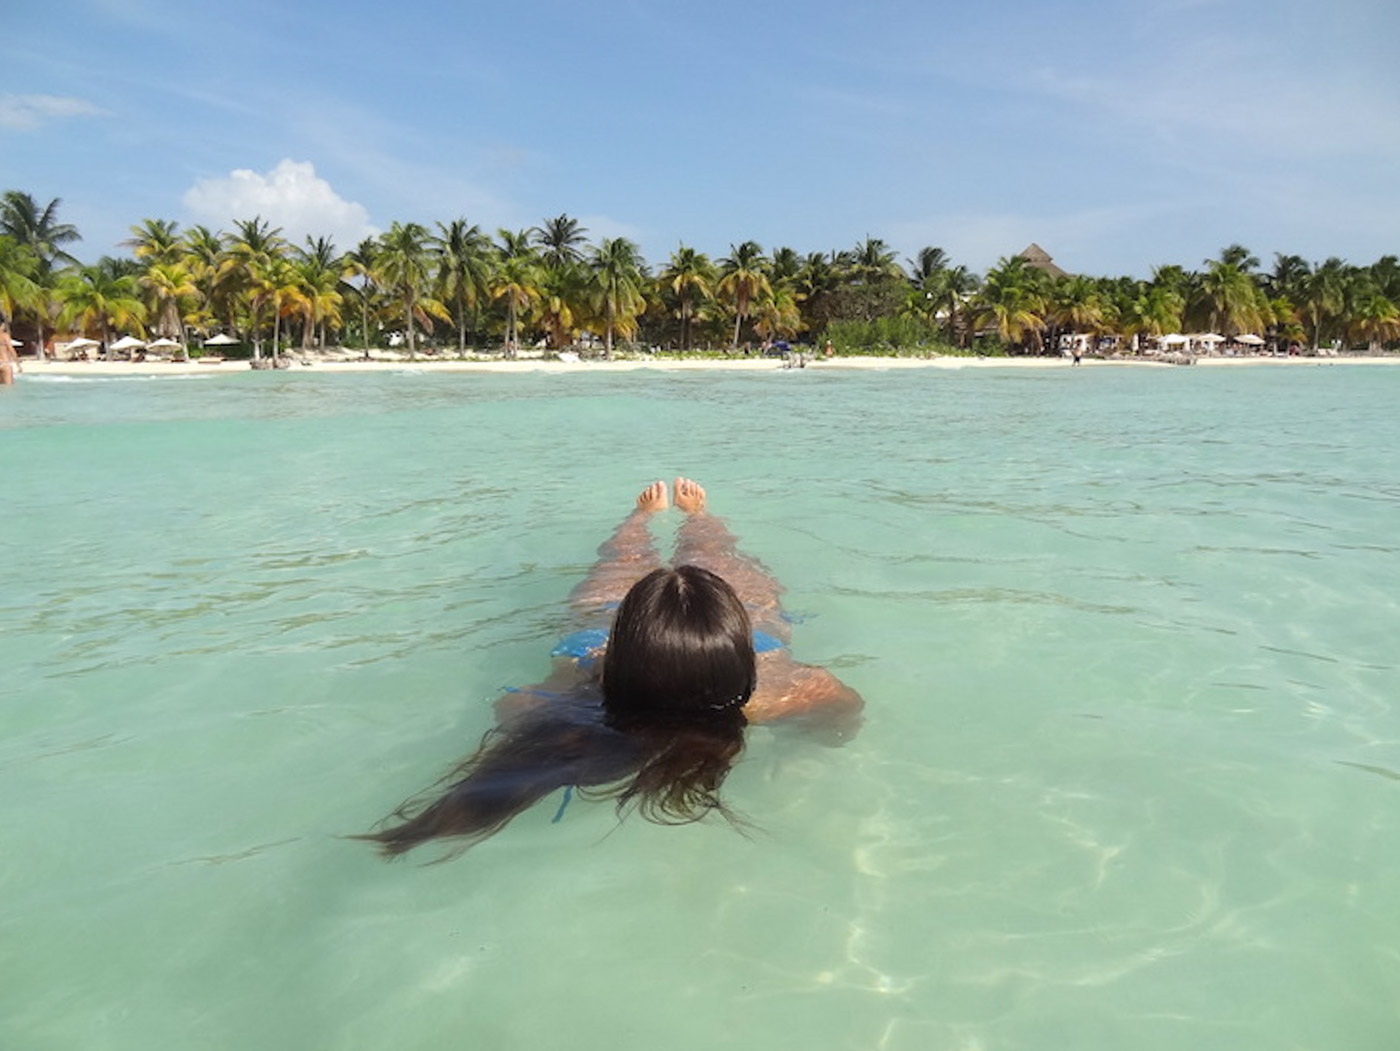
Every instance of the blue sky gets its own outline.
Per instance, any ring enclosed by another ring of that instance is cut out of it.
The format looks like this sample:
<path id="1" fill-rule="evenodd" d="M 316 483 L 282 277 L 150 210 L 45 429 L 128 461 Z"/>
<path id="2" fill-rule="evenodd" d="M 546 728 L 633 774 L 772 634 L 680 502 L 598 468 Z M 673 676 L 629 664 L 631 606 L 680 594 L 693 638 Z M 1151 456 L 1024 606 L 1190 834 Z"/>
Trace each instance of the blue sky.
<path id="1" fill-rule="evenodd" d="M 935 244 L 978 272 L 1036 240 L 1071 272 L 1145 275 L 1162 262 L 1195 267 L 1228 243 L 1243 242 L 1269 266 L 1276 251 L 1366 263 L 1400 250 L 1400 4 L 1393 0 L 1141 0 L 917 2 L 640 2 L 378 3 L 281 0 L 8 0 L 0 87 L 0 187 L 63 200 L 60 216 L 81 230 L 80 259 L 116 253 L 130 226 L 148 216 L 221 227 L 261 213 L 298 241 L 307 233 L 331 235 L 342 249 L 398 220 L 432 223 L 464 217 L 488 230 L 526 227 L 563 212 L 582 220 L 592 237 L 628 235 L 658 264 L 682 241 L 719 257 L 745 238 L 810 251 L 849 247 L 868 235 L 884 238 L 904 258 Z"/>

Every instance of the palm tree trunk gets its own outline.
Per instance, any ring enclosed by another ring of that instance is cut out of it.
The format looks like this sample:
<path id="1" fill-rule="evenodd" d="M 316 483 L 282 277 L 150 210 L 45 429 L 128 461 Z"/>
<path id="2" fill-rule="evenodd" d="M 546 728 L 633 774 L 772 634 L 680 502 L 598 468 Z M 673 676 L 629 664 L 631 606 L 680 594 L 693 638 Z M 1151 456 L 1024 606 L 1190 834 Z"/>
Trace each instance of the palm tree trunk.
<path id="1" fill-rule="evenodd" d="M 413 297 L 411 291 L 405 296 L 407 332 L 410 360 L 416 360 L 416 344 L 413 320 Z"/>
<path id="2" fill-rule="evenodd" d="M 457 297 L 458 303 L 459 356 L 465 355 L 465 335 L 466 329 L 465 306 L 461 290 L 459 288 Z"/>

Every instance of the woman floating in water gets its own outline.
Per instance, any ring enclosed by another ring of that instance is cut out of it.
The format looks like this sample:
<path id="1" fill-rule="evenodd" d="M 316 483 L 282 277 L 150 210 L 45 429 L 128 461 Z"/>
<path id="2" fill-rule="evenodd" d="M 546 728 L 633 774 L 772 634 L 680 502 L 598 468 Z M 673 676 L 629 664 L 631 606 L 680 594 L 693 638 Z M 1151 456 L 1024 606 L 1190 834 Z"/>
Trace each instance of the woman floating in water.
<path id="1" fill-rule="evenodd" d="M 462 850 L 486 838 L 557 788 L 615 801 L 620 816 L 633 807 L 649 820 L 665 824 L 693 823 L 713 810 L 734 819 L 718 793 L 742 747 L 749 722 L 800 721 L 838 742 L 854 734 L 862 699 L 824 669 L 796 663 L 787 650 L 789 628 L 781 613 L 778 586 L 756 561 L 737 553 L 735 540 L 721 521 L 706 512 L 706 491 L 691 479 L 677 478 L 674 503 L 687 516 L 678 533 L 673 569 L 662 567 L 650 535 L 649 519 L 670 506 L 666 484 L 658 481 L 641 492 L 633 511 L 600 550 L 600 560 L 570 598 L 585 628 L 566 637 L 554 651 L 555 670 L 545 683 L 512 691 L 497 703 L 498 726 L 487 734 L 478 750 L 443 780 L 447 787 L 406 803 L 391 816 L 392 825 L 366 836 L 393 857 L 434 838 L 456 838 Z M 600 626 L 614 609 L 610 632 Z"/>

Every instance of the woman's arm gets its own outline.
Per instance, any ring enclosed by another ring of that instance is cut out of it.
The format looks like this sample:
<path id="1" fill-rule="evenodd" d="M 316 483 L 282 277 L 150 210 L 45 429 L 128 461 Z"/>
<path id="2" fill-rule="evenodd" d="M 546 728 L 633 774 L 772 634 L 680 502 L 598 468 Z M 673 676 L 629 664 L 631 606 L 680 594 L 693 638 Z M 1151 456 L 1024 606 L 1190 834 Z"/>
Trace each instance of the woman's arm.
<path id="1" fill-rule="evenodd" d="M 744 707 L 744 714 L 752 724 L 779 723 L 799 725 L 816 730 L 834 744 L 852 738 L 860 726 L 863 701 L 860 695 L 824 668 L 799 663 L 784 649 L 761 655 L 758 666 L 758 687 Z"/>

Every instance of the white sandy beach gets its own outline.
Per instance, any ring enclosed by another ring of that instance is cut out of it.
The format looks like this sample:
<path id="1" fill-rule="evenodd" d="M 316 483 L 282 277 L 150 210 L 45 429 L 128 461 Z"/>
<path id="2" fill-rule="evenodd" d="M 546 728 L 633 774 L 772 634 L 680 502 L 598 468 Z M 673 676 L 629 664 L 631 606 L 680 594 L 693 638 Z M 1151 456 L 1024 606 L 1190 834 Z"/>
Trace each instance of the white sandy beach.
<path id="1" fill-rule="evenodd" d="M 667 371 L 725 370 L 756 371 L 783 370 L 783 361 L 771 358 L 674 358 L 564 361 L 534 357 L 514 359 L 445 360 L 425 357 L 417 360 L 339 360 L 293 357 L 288 373 L 393 371 L 514 373 L 538 371 L 573 372 L 600 372 L 651 369 Z M 930 358 L 861 356 L 813 360 L 805 367 L 818 370 L 945 369 L 1060 369 L 1074 367 L 1069 358 L 935 356 Z M 230 360 L 214 363 L 193 360 L 189 362 L 22 361 L 23 373 L 18 377 L 52 375 L 87 376 L 243 373 L 250 371 L 247 361 Z M 1290 367 L 1371 364 L 1400 365 L 1400 355 L 1374 356 L 1361 355 L 1340 357 L 1198 357 L 1196 365 L 1215 367 Z M 1085 358 L 1082 367 L 1174 367 L 1165 362 L 1143 359 L 1102 360 Z"/>

